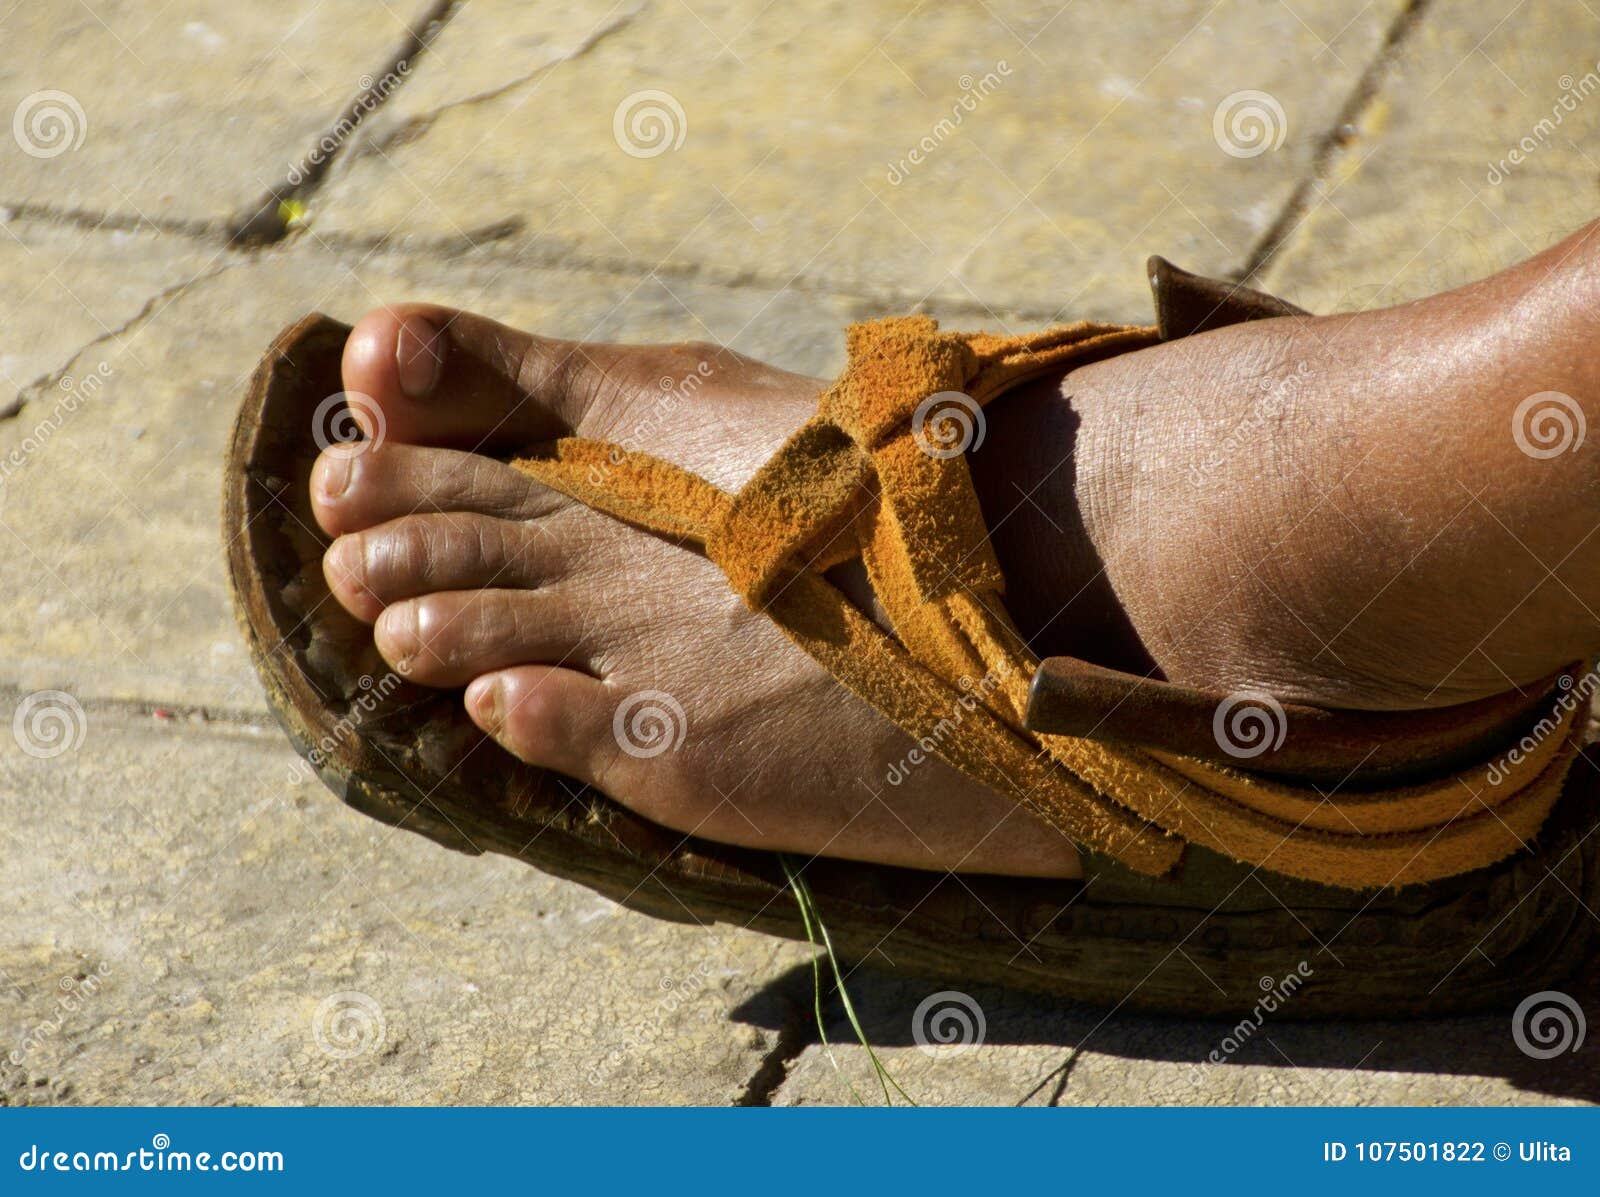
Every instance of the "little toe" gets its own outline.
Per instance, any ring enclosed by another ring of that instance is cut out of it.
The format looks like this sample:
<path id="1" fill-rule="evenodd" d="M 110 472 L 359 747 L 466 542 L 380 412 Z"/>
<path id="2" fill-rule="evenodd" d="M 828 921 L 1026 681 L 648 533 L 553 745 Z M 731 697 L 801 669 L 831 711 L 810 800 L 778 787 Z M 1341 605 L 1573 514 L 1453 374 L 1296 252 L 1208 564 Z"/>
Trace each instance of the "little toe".
<path id="1" fill-rule="evenodd" d="M 345 392 L 364 397 L 349 404 L 367 439 L 470 449 L 510 450 L 570 433 L 577 426 L 596 371 L 605 372 L 599 357 L 607 348 L 535 336 L 476 315 L 433 305 L 405 303 L 368 312 L 354 327 L 345 345 L 342 370 Z"/>
<path id="2" fill-rule="evenodd" d="M 322 529 L 332 537 L 361 530 L 413 513 L 464 511 L 511 519 L 535 519 L 566 505 L 568 500 L 506 464 L 479 454 L 390 442 L 372 448 L 369 441 L 331 446 L 320 455 L 312 469 L 310 487 L 313 513 Z"/>
<path id="3" fill-rule="evenodd" d="M 530 764 L 551 769 L 586 782 L 595 783 L 606 759 L 616 751 L 611 729 L 613 701 L 604 683 L 586 674 L 570 669 L 545 665 L 522 665 L 479 676 L 466 689 L 464 700 L 468 714 L 477 725 L 514 756 Z"/>
<path id="4" fill-rule="evenodd" d="M 399 601 L 443 591 L 464 591 L 491 587 L 531 589 L 555 580 L 566 568 L 562 540 L 537 523 L 503 520 L 467 512 L 405 516 L 373 528 L 338 537 L 324 554 L 324 575 L 334 596 L 353 616 L 373 623 L 385 607 Z"/>
<path id="5" fill-rule="evenodd" d="M 518 664 L 539 663 L 591 669 L 595 652 L 585 640 L 583 618 L 563 597 L 553 590 L 480 589 L 434 593 L 390 604 L 382 610 L 374 625 L 374 640 L 382 656 L 402 675 L 419 684 L 441 687 L 460 686 L 485 673 Z"/>

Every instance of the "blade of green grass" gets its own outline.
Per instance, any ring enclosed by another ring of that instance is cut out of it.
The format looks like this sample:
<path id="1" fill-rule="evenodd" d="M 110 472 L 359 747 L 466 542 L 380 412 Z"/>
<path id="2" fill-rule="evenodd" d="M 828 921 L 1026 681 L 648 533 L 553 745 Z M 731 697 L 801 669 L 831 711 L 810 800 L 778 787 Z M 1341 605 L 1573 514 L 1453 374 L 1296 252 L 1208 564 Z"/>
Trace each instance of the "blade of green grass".
<path id="1" fill-rule="evenodd" d="M 865 1105 L 859 1093 L 841 1068 L 827 1036 L 822 1006 L 822 987 L 819 951 L 812 956 L 814 1015 L 821 1043 L 830 1062 L 858 1105 Z M 812 914 L 813 905 L 809 889 L 790 868 L 787 858 L 779 856 L 792 893 L 797 903 L 809 943 L 820 950 L 822 946 L 815 933 Z"/>
<path id="2" fill-rule="evenodd" d="M 886 1106 L 894 1104 L 890 1087 L 902 1097 L 906 1103 L 915 1106 L 916 1102 L 890 1074 L 874 1050 L 862 1026 L 848 991 L 830 936 L 805 879 L 792 868 L 787 857 L 779 857 L 792 893 L 795 898 L 809 942 L 825 954 L 833 972 L 836 987 L 849 1022 L 871 1063 L 882 1090 Z M 858 1104 L 865 1104 L 853 1085 L 843 1073 L 829 1043 L 824 1026 L 820 964 L 818 956 L 814 955 L 812 961 L 814 984 L 814 1010 L 820 1038 L 830 1061 Z"/>

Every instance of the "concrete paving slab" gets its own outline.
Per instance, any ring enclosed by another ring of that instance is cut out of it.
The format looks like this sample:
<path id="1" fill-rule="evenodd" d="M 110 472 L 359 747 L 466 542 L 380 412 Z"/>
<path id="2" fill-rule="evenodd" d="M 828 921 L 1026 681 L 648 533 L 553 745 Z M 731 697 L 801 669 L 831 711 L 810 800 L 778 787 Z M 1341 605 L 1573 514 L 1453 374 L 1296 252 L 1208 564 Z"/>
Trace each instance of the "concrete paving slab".
<path id="1" fill-rule="evenodd" d="M 224 0 L 181 0 L 156 6 L 137 0 L 95 0 L 94 5 L 13 3 L 0 18 L 0 120 L 0 203 L 156 222 L 226 222 L 248 213 L 280 183 L 362 91 L 365 83 L 393 57 L 411 24 L 430 6 L 423 0 L 378 5 L 357 0 L 285 0 L 265 6 Z"/>
<path id="2" fill-rule="evenodd" d="M 801 958 L 797 947 L 724 926 L 709 930 L 652 920 L 504 858 L 461 856 L 347 810 L 305 773 L 276 729 L 170 721 L 58 698 L 35 701 L 18 736 L 10 728 L 22 695 L 0 697 L 0 835 L 8 865 L 0 898 L 0 1104 L 733 1103 L 777 1039 L 766 1017 L 731 1024 L 728 1013 L 750 1003 L 764 1010 L 763 986 Z"/>
<path id="3" fill-rule="evenodd" d="M 61 387 L 61 373 L 89 344 L 107 337 L 151 306 L 159 306 L 174 289 L 216 267 L 218 251 L 183 239 L 162 240 L 152 235 L 113 231 L 105 232 L 0 219 L 0 328 L 5 330 L 0 350 L 0 418 L 15 412 L 25 390 L 41 384 L 70 392 L 78 380 L 74 378 Z"/>
<path id="4" fill-rule="evenodd" d="M 365 126 L 311 207 L 313 226 L 339 234 L 475 241 L 496 228 L 499 248 L 554 260 L 632 264 L 635 269 L 764 281 L 878 296 L 882 304 L 905 307 L 927 296 L 1054 315 L 1146 319 L 1141 262 L 1153 250 L 1215 274 L 1240 267 L 1288 198 L 1402 6 L 1397 0 L 1363 5 L 1195 1 L 1144 8 L 1134 20 L 1124 5 L 1045 5 L 1022 0 L 974 6 L 851 0 L 801 6 L 736 3 L 528 6 L 484 0 L 457 13 L 406 83 Z"/>
<path id="5" fill-rule="evenodd" d="M 1594 148 L 1600 132 L 1600 15 L 1584 4 L 1525 5 L 1506 0 L 1485 3 L 1445 0 L 1430 6 L 1424 19 L 1401 44 L 1381 92 L 1313 195 L 1306 216 L 1265 276 L 1267 286 L 1316 311 L 1388 306 L 1480 278 L 1541 250 L 1593 218 L 1600 159 Z"/>

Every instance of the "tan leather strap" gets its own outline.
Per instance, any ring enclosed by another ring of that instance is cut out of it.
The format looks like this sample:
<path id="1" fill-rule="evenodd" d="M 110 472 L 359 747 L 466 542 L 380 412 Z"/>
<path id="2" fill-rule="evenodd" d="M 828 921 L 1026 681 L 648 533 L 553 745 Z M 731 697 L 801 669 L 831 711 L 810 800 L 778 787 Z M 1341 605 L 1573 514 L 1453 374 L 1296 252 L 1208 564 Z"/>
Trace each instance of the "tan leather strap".
<path id="1" fill-rule="evenodd" d="M 1577 704 L 1553 704 L 1530 751 L 1478 761 L 1425 783 L 1373 792 L 1328 794 L 1197 758 L 1082 737 L 1035 733 L 1024 726 L 1031 682 L 1040 664 L 1004 610 L 1002 572 L 991 548 L 964 453 L 984 428 L 986 404 L 1029 379 L 1156 343 L 1156 329 L 1085 322 L 1019 338 L 942 333 L 932 319 L 908 316 L 851 327 L 848 365 L 817 411 L 735 497 L 664 461 L 613 445 L 572 438 L 536 449 L 514 463 L 532 477 L 597 509 L 704 550 L 752 610 L 763 612 L 836 677 L 935 756 L 1026 807 L 1081 844 L 1147 874 L 1166 873 L 1189 841 L 1277 872 L 1353 888 L 1432 880 L 1486 865 L 1524 846 L 1553 804 L 1576 748 Z M 860 556 L 895 635 L 874 625 L 822 576 L 826 568 Z"/>

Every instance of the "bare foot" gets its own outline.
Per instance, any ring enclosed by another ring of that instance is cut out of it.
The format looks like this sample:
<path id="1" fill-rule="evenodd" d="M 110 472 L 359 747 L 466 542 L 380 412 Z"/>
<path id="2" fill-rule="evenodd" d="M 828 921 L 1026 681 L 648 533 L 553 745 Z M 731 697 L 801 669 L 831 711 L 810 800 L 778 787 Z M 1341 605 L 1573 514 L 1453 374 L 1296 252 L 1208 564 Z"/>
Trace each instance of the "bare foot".
<path id="1" fill-rule="evenodd" d="M 1261 321 L 1119 357 L 1000 401 L 973 466 L 1019 623 L 1041 653 L 1062 652 L 1216 689 L 1259 688 L 1322 705 L 1395 708 L 1458 703 L 1535 680 L 1600 645 L 1600 537 L 1594 537 L 1600 487 L 1594 451 L 1548 454 L 1524 401 L 1553 390 L 1581 417 L 1600 400 L 1600 376 L 1588 353 L 1588 313 L 1597 310 L 1595 255 L 1590 231 L 1494 279 L 1402 308 L 1351 316 Z M 345 387 L 375 399 L 384 443 L 364 455 L 324 455 L 312 478 L 314 509 L 333 541 L 324 568 L 339 602 L 373 625 L 380 652 L 421 684 L 465 687 L 470 716 L 518 758 L 580 778 L 662 825 L 729 843 L 919 867 L 1040 876 L 1075 876 L 1078 855 L 1061 834 L 934 759 L 893 785 L 913 745 L 738 600 L 706 559 L 553 494 L 492 457 L 568 433 L 608 440 L 663 457 L 735 491 L 813 410 L 823 385 L 706 344 L 635 348 L 550 341 L 444 308 L 409 304 L 368 314 L 345 348 Z M 613 729 L 620 708 L 647 691 L 685 731 L 678 748 L 650 755 Z M 867 610 L 873 601 L 860 576 L 838 579 Z"/>
<path id="2" fill-rule="evenodd" d="M 773 369 L 710 345 L 631 348 L 551 342 L 467 314 L 415 305 L 375 311 L 358 324 L 345 349 L 345 386 L 375 399 L 385 421 L 382 446 L 360 455 L 324 454 L 312 476 L 313 503 L 322 527 L 335 537 L 324 568 L 338 601 L 373 627 L 382 655 L 423 685 L 464 686 L 472 719 L 519 758 L 585 781 L 660 824 L 724 842 L 922 867 L 1046 876 L 1075 876 L 1077 852 L 1061 834 L 935 759 L 918 765 L 904 784 L 891 784 L 913 744 L 733 595 L 717 568 L 702 557 L 575 504 L 486 456 L 568 433 L 606 439 L 667 458 L 733 491 L 815 410 L 822 382 Z M 684 734 L 676 749 L 656 753 L 613 728 L 620 708 L 645 693 Z M 866 604 L 871 598 L 858 580 L 845 579 Z"/>

